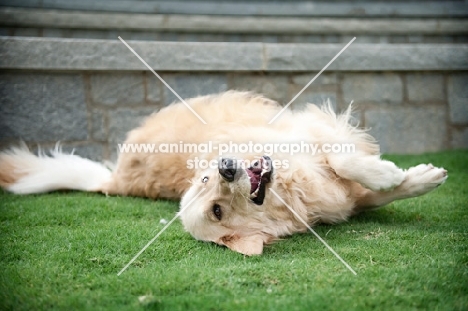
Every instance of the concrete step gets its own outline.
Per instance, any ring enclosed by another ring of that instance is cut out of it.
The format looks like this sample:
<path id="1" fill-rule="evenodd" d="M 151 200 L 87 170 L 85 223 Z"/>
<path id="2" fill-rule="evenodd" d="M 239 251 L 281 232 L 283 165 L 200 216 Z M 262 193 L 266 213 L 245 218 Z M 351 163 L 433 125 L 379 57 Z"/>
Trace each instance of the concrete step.
<path id="1" fill-rule="evenodd" d="M 263 72 L 292 71 L 312 71 L 319 70 L 345 45 L 337 44 L 285 44 L 263 43 L 236 43 L 218 42 L 212 43 L 190 42 L 163 42 L 129 41 L 134 49 L 156 70 L 199 71 L 259 71 Z M 41 38 L 0 37 L 0 69 L 100 70 L 146 70 L 141 62 L 118 40 L 68 39 Z M 422 71 L 468 70 L 468 45 L 460 44 L 351 44 L 345 55 L 331 65 L 330 70 L 343 71 Z"/>
<path id="2" fill-rule="evenodd" d="M 341 1 L 273 1 L 208 1 L 158 1 L 142 0 L 138 1 L 126 0 L 113 1 L 99 0 L 82 0 L 78 1 L 56 0 L 2 0 L 0 6 L 70 10 L 156 14 L 223 15 L 250 16 L 304 16 L 317 17 L 330 16 L 349 17 L 353 16 L 362 17 L 386 17 L 390 16 L 433 17 L 464 17 L 468 15 L 468 4 L 463 1 Z"/>
<path id="3" fill-rule="evenodd" d="M 0 8 L 0 30 L 2 35 L 72 38 L 115 39 L 119 35 L 127 39 L 159 41 L 221 42 L 249 41 L 287 43 L 337 43 L 346 42 L 356 35 L 359 43 L 468 43 L 468 19 L 440 17 L 436 18 L 415 18 L 407 17 L 391 18 L 319 17 L 315 18 L 299 17 L 271 17 L 194 15 L 140 14 L 33 9 L 15 8 Z"/>

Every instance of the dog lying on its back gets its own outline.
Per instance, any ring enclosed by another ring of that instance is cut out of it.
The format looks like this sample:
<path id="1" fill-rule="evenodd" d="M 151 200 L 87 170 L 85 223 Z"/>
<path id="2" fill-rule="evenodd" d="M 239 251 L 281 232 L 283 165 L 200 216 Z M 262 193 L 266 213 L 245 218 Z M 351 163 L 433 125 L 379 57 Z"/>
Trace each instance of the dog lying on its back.
<path id="1" fill-rule="evenodd" d="M 224 93 L 190 99 L 188 103 L 208 124 L 204 124 L 181 103 L 174 104 L 148 117 L 140 127 L 129 132 L 126 144 L 205 144 L 209 142 L 230 144 L 313 143 L 320 148 L 326 144 L 343 143 L 354 145 L 355 151 L 347 153 L 306 153 L 294 154 L 277 151 L 267 155 L 253 152 L 242 153 L 238 150 L 222 156 L 218 166 L 204 169 L 191 165 L 199 160 L 219 160 L 219 150 L 167 153 L 121 153 L 114 171 L 110 171 L 103 165 L 75 156 L 53 151 L 51 157 L 34 155 L 25 149 L 15 148 L 0 154 L 0 186 L 9 191 L 20 194 L 37 193 L 63 189 L 72 189 L 110 194 L 175 199 L 181 199 L 181 217 L 184 228 L 197 239 L 214 242 L 246 255 L 261 254 L 264 245 L 284 236 L 308 230 L 302 221 L 289 210 L 288 206 L 310 224 L 340 222 L 357 213 L 384 205 L 395 200 L 418 196 L 433 190 L 447 179 L 447 172 L 430 164 L 422 164 L 404 171 L 391 162 L 380 159 L 378 146 L 373 138 L 363 130 L 350 125 L 351 110 L 338 116 L 327 106 L 320 108 L 310 104 L 302 111 L 294 112 L 286 110 L 271 124 L 267 124 L 282 108 L 277 103 L 259 95 L 233 91 Z"/>

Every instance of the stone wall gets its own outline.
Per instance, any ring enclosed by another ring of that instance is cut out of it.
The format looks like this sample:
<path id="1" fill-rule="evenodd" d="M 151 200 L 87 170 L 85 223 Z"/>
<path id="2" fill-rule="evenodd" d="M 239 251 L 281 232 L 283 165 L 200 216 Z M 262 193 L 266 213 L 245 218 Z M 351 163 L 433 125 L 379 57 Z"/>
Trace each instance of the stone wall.
<path id="1" fill-rule="evenodd" d="M 144 117 L 171 103 L 175 98 L 170 92 L 152 73 L 140 71 L 116 72 L 70 71 L 64 72 L 12 71 L 1 73 L 0 96 L 0 139 L 3 145 L 22 139 L 33 146 L 53 147 L 56 141 L 61 141 L 66 150 L 75 149 L 78 154 L 96 159 L 115 159 L 116 145 L 125 139 L 126 132 L 139 125 Z M 352 99 L 356 108 L 355 115 L 363 126 L 369 127 L 381 144 L 383 152 L 398 153 L 418 153 L 468 147 L 468 73 L 429 72 L 328 72 L 323 74 L 291 105 L 291 109 L 300 109 L 305 102 L 321 103 L 329 98 L 339 111 L 345 108 Z M 276 73 L 232 72 L 212 73 L 200 72 L 180 73 L 158 72 L 183 98 L 225 91 L 230 89 L 253 90 L 264 94 L 282 103 L 286 103 L 315 76 L 316 72 L 292 73 Z"/>
<path id="2" fill-rule="evenodd" d="M 134 1 L 121 1 L 122 7 L 115 12 L 106 7 L 106 1 L 86 2 L 87 7 L 75 1 L 72 8 L 85 11 L 50 10 L 61 9 L 65 2 L 23 0 L 4 3 L 31 8 L 0 8 L 0 35 L 0 41 L 0 148 L 23 139 L 31 146 L 53 147 L 60 140 L 66 150 L 76 149 L 76 153 L 95 159 L 115 159 L 117 143 L 122 142 L 127 131 L 137 126 L 144 117 L 174 101 L 175 97 L 116 37 L 121 36 L 184 98 L 235 89 L 257 91 L 286 105 L 355 35 L 356 40 L 290 107 L 297 110 L 307 102 L 319 104 L 328 99 L 341 111 L 354 99 L 355 117 L 380 141 L 383 152 L 408 154 L 468 147 L 468 44 L 467 4 L 462 1 L 445 4 L 424 5 L 404 2 L 390 5 L 379 3 L 364 6 L 358 1 L 336 6 L 321 1 L 318 11 L 308 8 L 306 2 L 295 2 L 304 6 L 304 15 L 299 18 L 289 11 L 283 11 L 281 6 L 267 6 L 271 14 L 241 14 L 243 6 L 255 10 L 256 6 L 240 2 L 236 16 L 220 16 L 233 4 L 225 0 L 217 13 L 206 6 L 194 9 L 202 15 L 181 15 L 188 6 L 175 6 L 169 1 L 158 1 L 163 15 L 141 14 L 153 1 L 139 1 L 140 6 L 132 6 Z M 178 42 L 174 41 L 245 41 L 241 42 Z"/>

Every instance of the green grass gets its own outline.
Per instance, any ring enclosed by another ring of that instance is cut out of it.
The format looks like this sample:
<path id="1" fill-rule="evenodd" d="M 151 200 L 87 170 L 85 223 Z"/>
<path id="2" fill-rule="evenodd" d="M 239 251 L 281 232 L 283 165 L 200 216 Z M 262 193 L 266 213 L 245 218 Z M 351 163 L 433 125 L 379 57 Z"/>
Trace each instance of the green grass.
<path id="1" fill-rule="evenodd" d="M 297 234 L 266 248 L 262 256 L 246 257 L 215 245 L 194 240 L 185 232 L 178 221 L 171 226 L 119 277 L 117 272 L 163 227 L 160 218 L 171 219 L 178 208 L 177 203 L 136 198 L 108 197 L 95 194 L 71 192 L 24 196 L 0 193 L 0 310 L 278 310 L 359 310 L 366 309 L 389 310 L 468 310 L 468 151 L 460 151 L 417 156 L 387 156 L 404 168 L 428 161 L 449 170 L 449 180 L 433 193 L 422 197 L 393 203 L 379 210 L 358 216 L 343 224 L 331 226 L 317 226 L 316 230 L 359 274 L 354 277 L 312 234 Z M 139 302 L 139 296 L 146 296 L 145 302 Z"/>

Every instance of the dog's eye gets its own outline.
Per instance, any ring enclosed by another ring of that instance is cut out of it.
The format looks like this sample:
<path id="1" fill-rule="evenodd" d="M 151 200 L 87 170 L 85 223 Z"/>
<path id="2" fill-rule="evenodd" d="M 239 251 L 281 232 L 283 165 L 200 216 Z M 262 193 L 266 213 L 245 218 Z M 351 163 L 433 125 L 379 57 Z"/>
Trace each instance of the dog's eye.
<path id="1" fill-rule="evenodd" d="M 206 176 L 202 178 L 202 183 L 206 183 L 209 179 L 210 178 Z"/>
<path id="2" fill-rule="evenodd" d="M 221 220 L 222 216 L 222 212 L 221 207 L 219 204 L 214 204 L 213 207 L 213 213 L 218 220 Z"/>

